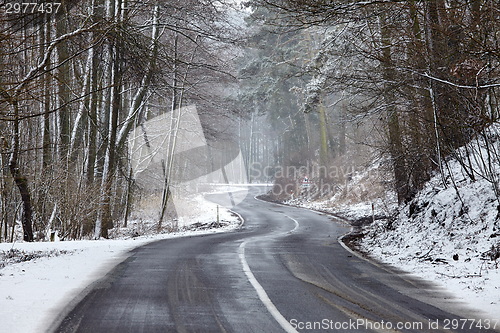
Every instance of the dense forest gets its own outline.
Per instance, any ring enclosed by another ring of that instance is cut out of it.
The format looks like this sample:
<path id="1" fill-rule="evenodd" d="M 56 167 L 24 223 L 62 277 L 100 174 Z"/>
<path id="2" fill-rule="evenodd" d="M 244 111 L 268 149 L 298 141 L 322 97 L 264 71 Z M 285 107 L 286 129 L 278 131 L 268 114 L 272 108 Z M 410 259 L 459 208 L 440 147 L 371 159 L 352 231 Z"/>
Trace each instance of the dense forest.
<path id="1" fill-rule="evenodd" d="M 461 161 L 464 178 L 489 180 L 500 198 L 497 175 L 492 165 L 500 162 L 495 130 L 499 115 L 498 102 L 500 90 L 500 4 L 494 0 L 444 0 L 352 1 L 252 0 L 242 3 L 207 0 L 133 2 L 129 0 L 72 1 L 44 8 L 41 3 L 31 8 L 0 2 L 0 111 L 1 163 L 0 241 L 13 241 L 16 222 L 22 224 L 25 241 L 43 239 L 47 228 L 58 230 L 64 239 L 108 237 L 108 230 L 125 222 L 142 189 L 134 181 L 128 138 L 131 131 L 158 115 L 169 114 L 174 119 L 176 110 L 195 104 L 209 145 L 232 139 L 242 153 L 249 182 L 274 182 L 282 187 L 297 182 L 303 174 L 282 171 L 304 169 L 316 184 L 328 184 L 329 193 L 340 190 L 355 172 L 380 161 L 380 172 L 391 176 L 385 185 L 394 190 L 400 203 L 410 200 L 435 172 L 444 174 L 449 156 Z M 162 203 L 158 209 L 160 226 L 169 196 L 169 169 L 175 166 L 164 165 L 165 185 L 161 191 Z M 471 142 L 477 137 L 492 143 L 487 156 Z M 167 136 L 175 136 L 175 131 L 166 128 Z"/>
<path id="2" fill-rule="evenodd" d="M 16 223 L 22 223 L 25 240 L 43 239 L 47 229 L 58 230 L 62 239 L 77 239 L 83 237 L 105 237 L 116 222 L 126 220 L 134 187 L 127 140 L 129 133 L 149 119 L 161 114 L 170 113 L 187 105 L 196 104 L 208 138 L 216 138 L 224 132 L 228 122 L 237 116 L 237 110 L 229 98 L 236 82 L 232 60 L 241 41 L 238 25 L 238 15 L 228 5 L 215 1 L 154 1 L 99 0 L 95 1 L 64 1 L 51 6 L 41 2 L 36 6 L 27 7 L 6 2 L 0 3 L 0 134 L 2 138 L 1 165 L 1 240 L 13 240 Z"/>
<path id="3" fill-rule="evenodd" d="M 499 2 L 479 0 L 379 1 L 253 1 L 252 23 L 261 27 L 255 37 L 256 51 L 249 54 L 244 68 L 252 78 L 247 95 L 254 104 L 267 112 L 270 124 L 281 136 L 275 143 L 280 146 L 277 165 L 299 167 L 306 164 L 317 180 L 331 184 L 330 189 L 340 190 L 356 170 L 364 170 L 376 161 L 380 162 L 379 172 L 393 175 L 388 185 L 396 194 L 399 203 L 411 200 L 433 173 L 446 171 L 448 157 L 457 158 L 462 165 L 464 177 L 472 179 L 487 178 L 498 194 L 498 184 L 493 165 L 498 162 L 498 148 L 493 144 L 497 135 L 494 125 L 498 119 L 500 20 Z M 491 143 L 486 157 L 471 141 L 475 138 L 483 138 Z M 283 174 L 281 185 L 297 181 L 295 174 Z M 471 166 L 477 162 L 481 165 L 480 170 Z M 465 145 L 465 154 L 457 149 Z M 346 172 L 329 172 L 339 169 Z"/>

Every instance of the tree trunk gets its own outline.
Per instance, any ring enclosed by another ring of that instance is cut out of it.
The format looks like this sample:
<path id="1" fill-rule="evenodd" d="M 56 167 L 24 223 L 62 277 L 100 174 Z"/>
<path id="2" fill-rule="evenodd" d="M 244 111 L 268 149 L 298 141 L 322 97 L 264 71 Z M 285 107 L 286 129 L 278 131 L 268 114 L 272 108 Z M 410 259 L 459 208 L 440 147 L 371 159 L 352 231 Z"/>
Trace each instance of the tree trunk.
<path id="1" fill-rule="evenodd" d="M 112 227 L 111 212 L 111 208 L 110 204 L 111 200 L 111 192 L 115 167 L 116 143 L 118 120 L 118 116 L 120 104 L 120 92 L 121 82 L 118 56 L 115 51 L 113 63 L 112 78 L 113 85 L 111 88 L 111 117 L 109 125 L 109 138 L 105 158 L 101 188 L 101 202 L 98 219 L 101 223 L 101 237 L 108 238 L 108 229 Z"/>
<path id="2" fill-rule="evenodd" d="M 112 227 L 111 204 L 111 192 L 115 168 L 116 143 L 118 122 L 118 116 L 121 104 L 120 95 L 122 85 L 121 80 L 120 55 L 119 45 L 115 44 L 109 46 L 109 60 L 111 61 L 110 96 L 109 110 L 110 118 L 109 120 L 108 135 L 101 182 L 100 199 L 98 214 L 96 222 L 94 238 L 98 239 L 101 237 L 108 238 L 108 229 Z M 112 0 L 107 1 L 107 16 L 118 20 L 120 13 L 114 10 L 121 8 Z M 115 1 L 121 4 L 119 0 Z"/>
<path id="3" fill-rule="evenodd" d="M 87 187 L 94 183 L 95 165 L 97 154 L 97 132 L 99 124 L 98 121 L 98 106 L 100 93 L 98 92 L 99 84 L 99 79 L 98 77 L 99 69 L 98 65 L 100 57 L 98 50 L 98 45 L 93 45 L 89 51 L 92 55 L 92 59 L 90 83 L 90 91 L 88 123 L 87 127 L 88 129 L 88 143 L 86 164 L 84 169 L 86 174 L 86 179 Z M 92 18 L 93 22 L 101 21 L 104 14 L 103 11 L 103 0 L 94 0 L 92 4 Z M 92 32 L 91 35 L 92 40 L 95 40 L 96 33 Z"/>
<path id="4" fill-rule="evenodd" d="M 82 140 L 84 129 L 86 125 L 87 112 L 89 104 L 89 93 L 91 81 L 92 68 L 94 64 L 93 61 L 93 53 L 90 49 L 87 59 L 84 74 L 83 84 L 81 96 L 84 96 L 80 102 L 80 104 L 77 115 L 73 123 L 73 127 L 69 143 L 68 155 L 68 159 L 70 163 L 75 163 L 77 156 L 77 150 Z"/>
<path id="5" fill-rule="evenodd" d="M 132 195 L 133 173 L 133 169 L 130 163 L 129 168 L 129 175 L 127 181 L 126 199 L 125 206 L 124 220 L 123 227 L 126 228 L 128 223 L 128 219 L 130 211 L 131 205 Z"/>
<path id="6" fill-rule="evenodd" d="M 0 176 L 1 178 L 0 183 L 1 187 L 0 189 L 1 193 L 0 198 L 1 211 L 0 220 L 0 243 L 2 240 L 2 233 L 6 242 L 7 240 L 8 229 L 7 220 L 7 207 L 8 203 L 7 200 L 8 196 L 6 180 L 6 176 L 5 172 L 6 168 L 4 168 L 4 155 L 8 148 L 4 138 L 0 138 Z M 1 130 L 3 126 L 0 126 L 0 130 Z"/>
<path id="7" fill-rule="evenodd" d="M 304 117 L 306 128 L 307 142 L 307 146 L 308 152 L 311 152 L 312 147 L 311 146 L 312 140 L 311 125 L 309 117 L 309 114 L 304 112 Z M 310 159 L 310 156 L 307 158 Z"/>
<path id="8" fill-rule="evenodd" d="M 343 99 L 341 103 L 341 107 L 339 117 L 339 124 L 340 128 L 339 133 L 339 155 L 341 156 L 345 154 L 346 152 L 346 120 L 347 108 L 345 98 L 344 99 L 345 95 L 343 92 Z"/>
<path id="9" fill-rule="evenodd" d="M 427 155 L 428 143 L 422 134 L 426 132 L 425 127 L 428 123 L 422 124 L 422 119 L 426 119 L 430 103 L 427 90 L 423 88 L 425 82 L 419 77 L 414 77 L 415 84 L 409 88 L 409 96 L 414 96 L 411 105 L 412 109 L 409 118 L 409 128 L 411 139 L 411 149 L 408 153 L 409 174 L 411 175 L 411 187 L 409 190 L 411 194 L 415 193 L 421 189 L 425 182 L 429 180 L 429 173 L 428 171 L 431 166 Z M 426 68 L 424 59 L 425 49 L 423 45 L 420 25 L 418 17 L 418 13 L 415 2 L 417 0 L 411 0 L 409 10 L 409 19 L 411 23 L 409 26 L 409 33 L 413 41 L 412 46 L 408 50 L 408 59 L 413 59 L 413 64 L 414 68 L 421 69 Z"/>
<path id="10" fill-rule="evenodd" d="M 48 75 L 42 75 L 42 83 L 44 88 L 43 105 L 43 146 L 42 169 L 45 170 L 51 164 L 52 160 L 51 138 L 50 121 L 50 87 L 49 82 Z M 51 30 L 50 19 L 48 14 L 44 14 L 44 18 L 46 21 L 40 29 L 44 40 L 41 46 L 41 55 L 45 54 L 45 44 L 48 44 L 50 40 Z M 44 70 L 48 70 L 48 65 L 44 69 Z"/>
<path id="11" fill-rule="evenodd" d="M 408 195 L 408 184 L 404 153 L 403 148 L 400 129 L 398 112 L 395 106 L 394 86 L 395 78 L 394 68 L 392 68 L 391 49 L 391 36 L 389 24 L 385 13 L 381 13 L 381 29 L 382 45 L 383 49 L 382 54 L 383 79 L 385 84 L 384 99 L 386 105 L 387 113 L 389 144 L 389 151 L 391 156 L 394 172 L 395 182 L 395 186 L 398 197 L 398 202 L 401 203 Z"/>
<path id="12" fill-rule="evenodd" d="M 66 160 L 70 136 L 70 109 L 68 104 L 70 91 L 70 62 L 68 60 L 69 56 L 66 42 L 62 42 L 57 45 L 58 64 L 59 64 L 57 75 L 58 85 L 58 112 L 57 112 L 59 132 L 59 143 L 58 147 L 60 160 L 62 161 Z M 66 12 L 56 20 L 56 31 L 57 37 L 61 37 L 67 33 L 67 14 Z M 63 5 L 60 9 L 66 11 Z"/>
<path id="13" fill-rule="evenodd" d="M 328 153 L 327 134 L 326 113 L 324 103 L 322 97 L 320 103 L 318 107 L 320 126 L 320 166 L 325 168 L 320 168 L 320 176 L 323 180 L 327 175 L 326 173 L 326 169 L 328 161 Z"/>
<path id="14" fill-rule="evenodd" d="M 32 214 L 31 197 L 27 180 L 21 173 L 18 165 L 19 159 L 20 142 L 19 133 L 19 109 L 17 101 L 13 101 L 12 103 L 14 110 L 13 136 L 12 141 L 12 150 L 9 161 L 9 168 L 15 183 L 19 190 L 23 205 L 22 225 L 23 229 L 23 237 L 24 241 L 30 242 L 34 241 L 32 227 Z"/>
<path id="15" fill-rule="evenodd" d="M 98 85 L 99 87 L 98 78 L 98 66 L 97 68 L 98 55 L 93 46 L 90 51 L 93 57 L 91 71 L 91 87 L 88 123 L 87 127 L 88 129 L 88 143 L 86 164 L 85 169 L 87 186 L 88 186 L 94 183 L 94 172 L 97 150 L 96 146 L 98 123 L 97 111 L 98 107 Z"/>

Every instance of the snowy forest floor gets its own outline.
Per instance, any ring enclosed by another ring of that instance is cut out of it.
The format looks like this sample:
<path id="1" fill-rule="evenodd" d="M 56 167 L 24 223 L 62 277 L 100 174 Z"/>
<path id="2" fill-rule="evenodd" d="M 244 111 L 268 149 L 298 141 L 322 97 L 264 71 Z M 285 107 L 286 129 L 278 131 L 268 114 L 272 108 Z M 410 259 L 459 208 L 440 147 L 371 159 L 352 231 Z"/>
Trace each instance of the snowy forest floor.
<path id="1" fill-rule="evenodd" d="M 239 227 L 241 222 L 237 215 L 226 209 L 220 208 L 220 218 L 218 226 L 215 217 L 216 204 L 202 200 L 204 209 L 200 209 L 203 213 L 196 217 L 191 217 L 191 223 L 185 224 L 174 232 L 168 232 L 169 227 L 167 223 L 162 234 L 155 232 L 154 224 L 143 221 L 130 221 L 128 228 L 116 228 L 111 230 L 113 239 L 70 241 L 42 242 L 27 243 L 23 242 L 7 243 L 0 243 L 0 330 L 4 332 L 42 332 L 46 330 L 64 306 L 77 296 L 90 284 L 103 276 L 115 266 L 126 258 L 127 252 L 136 247 L 158 240 L 179 237 L 185 237 L 203 234 L 230 231 Z"/>
<path id="2" fill-rule="evenodd" d="M 382 197 L 372 198 L 368 201 L 356 200 L 345 200 L 346 195 L 341 193 L 320 199 L 311 200 L 305 195 L 283 202 L 286 204 L 330 213 L 350 220 L 353 228 L 350 245 L 367 256 L 392 265 L 397 268 L 419 277 L 436 283 L 472 308 L 481 312 L 486 319 L 500 319 L 500 214 L 500 206 L 491 183 L 483 179 L 471 181 L 463 176 L 460 165 L 457 161 L 450 159 L 448 163 L 449 171 L 445 175 L 446 187 L 440 174 L 436 174 L 415 197 L 411 202 L 397 206 L 394 193 L 385 193 Z M 350 183 L 348 187 L 354 191 L 366 176 L 358 174 Z M 372 216 L 372 202 L 375 208 Z"/>

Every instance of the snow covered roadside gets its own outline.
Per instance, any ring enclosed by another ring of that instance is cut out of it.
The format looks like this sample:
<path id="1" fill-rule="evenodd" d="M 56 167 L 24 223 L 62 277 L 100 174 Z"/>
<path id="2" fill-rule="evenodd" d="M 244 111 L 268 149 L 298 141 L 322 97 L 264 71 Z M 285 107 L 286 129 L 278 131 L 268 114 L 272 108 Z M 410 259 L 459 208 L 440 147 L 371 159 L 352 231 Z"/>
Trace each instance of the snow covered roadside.
<path id="1" fill-rule="evenodd" d="M 490 258 L 491 245 L 499 246 L 500 237 L 493 237 L 493 222 L 486 226 L 482 223 L 472 224 L 468 221 L 458 222 L 456 218 L 460 212 L 459 201 L 451 188 L 436 196 L 436 200 L 448 198 L 454 202 L 440 203 L 440 210 L 433 209 L 440 212 L 437 216 L 442 217 L 448 216 L 448 221 L 440 224 L 436 220 L 423 218 L 419 221 L 416 217 L 408 218 L 410 204 L 404 208 L 389 227 L 389 219 L 380 219 L 374 224 L 363 227 L 362 233 L 365 234 L 359 245 L 360 249 L 371 257 L 410 273 L 415 276 L 436 283 L 444 292 L 469 305 L 471 309 L 481 312 L 484 319 L 497 319 L 500 327 L 500 258 L 496 262 Z M 302 202 L 294 200 L 294 206 L 328 212 L 345 217 L 353 221 L 371 218 L 371 203 L 365 202 L 348 207 L 343 205 L 341 209 L 334 209 L 324 202 Z M 489 212 L 496 216 L 497 212 L 496 207 L 484 207 L 482 203 L 492 202 L 488 199 L 469 191 L 468 200 L 472 208 L 468 213 L 470 217 L 475 212 L 483 215 Z M 425 212 L 432 216 L 433 206 L 429 204 L 428 208 L 418 213 L 424 218 Z M 375 214 L 380 216 L 387 212 L 383 209 L 375 210 Z M 457 210 L 454 216 L 453 210 Z M 421 196 L 425 197 L 422 191 Z"/>
<path id="2" fill-rule="evenodd" d="M 348 218 L 358 226 L 363 225 L 361 231 L 364 236 L 359 241 L 358 246 L 361 251 L 376 259 L 419 277 L 436 283 L 459 300 L 467 303 L 470 307 L 483 313 L 483 319 L 498 320 L 497 329 L 500 325 L 500 206 L 491 182 L 480 178 L 472 181 L 464 175 L 461 165 L 455 160 L 449 159 L 445 173 L 446 187 L 440 174 L 436 174 L 416 196 L 413 200 L 404 205 L 398 207 L 391 198 L 391 194 L 385 194 L 385 198 L 370 198 L 372 201 L 362 201 L 355 204 L 341 200 L 342 194 L 338 193 L 332 197 L 316 201 L 308 201 L 303 197 L 287 201 L 286 204 L 332 213 Z M 369 225 L 364 225 L 372 219 L 371 203 L 374 202 L 376 222 Z M 476 141 L 484 157 L 488 156 L 482 142 Z M 481 165 L 472 163 L 474 169 L 481 170 Z M 499 174 L 500 166 L 494 172 Z"/>
<path id="3" fill-rule="evenodd" d="M 363 229 L 365 234 L 360 243 L 361 249 L 373 257 L 443 286 L 457 298 L 467 303 L 472 307 L 484 313 L 484 318 L 500 320 L 500 257 L 500 232 L 498 224 L 498 205 L 491 184 L 481 179 L 475 182 L 463 181 L 459 186 L 460 199 L 453 186 L 442 187 L 440 177 L 436 176 L 427 185 L 416 198 L 401 209 L 393 220 L 381 220 Z"/>
<path id="4" fill-rule="evenodd" d="M 3 261 L 4 267 L 0 269 L 0 323 L 2 332 L 41 332 L 45 331 L 64 306 L 78 295 L 92 282 L 102 277 L 127 256 L 127 252 L 136 247 L 158 240 L 171 238 L 230 231 L 239 227 L 240 221 L 237 216 L 224 208 L 219 208 L 221 227 L 214 229 L 207 229 L 208 225 L 214 227 L 214 213 L 206 214 L 189 226 L 188 230 L 173 233 L 152 235 L 123 239 L 71 241 L 26 243 L 22 242 L 14 243 L 0 243 L 0 252 L 15 254 L 21 262 L 12 263 L 13 258 Z M 206 203 L 207 210 L 214 211 L 214 204 Z M 12 248 L 16 253 L 9 252 Z"/>
<path id="5" fill-rule="evenodd" d="M 455 298 L 468 304 L 471 308 L 483 313 L 483 318 L 492 320 L 496 319 L 500 324 L 500 270 L 495 262 L 487 261 L 482 258 L 481 254 L 486 242 L 481 242 L 472 248 L 458 249 L 452 243 L 444 242 L 440 236 L 432 237 L 433 241 L 440 245 L 436 247 L 431 246 L 421 238 L 415 235 L 413 230 L 401 228 L 396 235 L 389 236 L 381 231 L 378 236 L 374 236 L 372 231 L 361 241 L 361 248 L 372 257 L 401 269 L 423 279 L 435 282 L 443 289 L 451 293 Z M 416 243 L 411 246 L 401 246 L 397 239 L 401 237 L 399 233 L 406 229 L 411 242 L 421 242 L 420 246 Z M 454 255 L 458 260 L 454 260 Z"/>

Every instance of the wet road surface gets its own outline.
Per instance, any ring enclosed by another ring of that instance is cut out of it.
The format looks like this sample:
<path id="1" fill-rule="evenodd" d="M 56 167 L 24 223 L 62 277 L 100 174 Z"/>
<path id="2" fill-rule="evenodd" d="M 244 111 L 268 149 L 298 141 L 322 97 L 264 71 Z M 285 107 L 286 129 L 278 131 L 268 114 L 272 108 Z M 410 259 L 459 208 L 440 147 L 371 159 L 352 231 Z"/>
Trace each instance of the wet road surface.
<path id="1" fill-rule="evenodd" d="M 240 204 L 232 208 L 246 220 L 240 230 L 229 233 L 161 240 L 132 250 L 127 259 L 94 284 L 79 303 L 66 310 L 67 315 L 54 323 L 51 331 L 58 332 L 317 332 L 492 332 L 491 329 L 463 326 L 463 320 L 475 316 L 430 284 L 376 262 L 369 262 L 349 251 L 338 242 L 338 238 L 350 230 L 346 223 L 330 216 L 310 211 L 256 200 L 254 196 L 262 192 L 262 188 L 254 187 Z M 224 199 L 212 194 L 210 200 L 217 202 Z M 457 320 L 460 328 L 452 329 Z"/>

